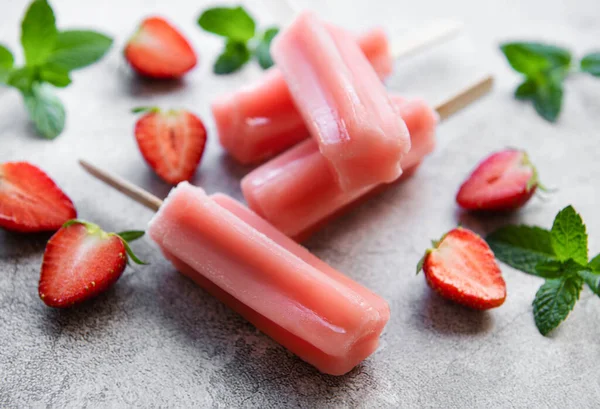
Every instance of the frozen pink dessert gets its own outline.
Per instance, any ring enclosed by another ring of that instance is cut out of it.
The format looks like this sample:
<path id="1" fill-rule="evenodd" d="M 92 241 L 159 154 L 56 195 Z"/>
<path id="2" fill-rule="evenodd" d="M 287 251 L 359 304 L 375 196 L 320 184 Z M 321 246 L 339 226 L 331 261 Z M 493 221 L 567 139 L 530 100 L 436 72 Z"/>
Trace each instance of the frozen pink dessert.
<path id="1" fill-rule="evenodd" d="M 237 92 L 222 96 L 213 102 L 212 109 L 221 145 L 241 164 L 254 164 L 264 161 L 294 145 L 309 136 L 308 132 L 301 116 L 294 104 L 286 83 L 276 66 L 266 72 L 260 80 L 253 84 L 242 88 Z M 393 61 L 390 51 L 388 38 L 382 29 L 374 29 L 358 37 L 357 42 L 365 56 L 381 78 L 387 77 L 392 71 Z"/>
<path id="2" fill-rule="evenodd" d="M 381 81 L 356 43 L 348 33 L 337 27 L 328 27 L 311 12 L 305 12 L 300 14 L 288 28 L 277 36 L 272 46 L 272 55 L 287 84 L 293 99 L 313 139 L 317 142 L 320 151 L 332 170 L 342 190 L 353 191 L 375 184 L 391 182 L 397 179 L 402 172 L 400 161 L 410 148 L 410 137 L 405 123 L 395 110 Z"/>
<path id="3" fill-rule="evenodd" d="M 242 180 L 242 192 L 251 209 L 268 221 L 275 227 L 288 236 L 300 239 L 347 206 L 375 190 L 377 184 L 349 191 L 343 191 L 337 184 L 335 175 L 331 171 L 326 160 L 319 152 L 318 146 L 314 140 L 308 139 L 298 145 L 254 170 Z M 415 169 L 424 157 L 434 149 L 437 115 L 428 104 L 421 100 L 405 101 L 401 97 L 391 96 L 397 111 L 404 119 L 410 132 L 412 147 L 408 154 L 403 157 L 401 165 L 407 173 Z"/>
<path id="4" fill-rule="evenodd" d="M 389 318 L 389 307 L 382 298 L 327 265 L 246 208 L 225 195 L 207 196 L 203 190 L 184 182 L 174 188 L 150 223 L 149 234 L 160 247 L 168 259 L 181 271 L 254 324 L 257 328 L 324 373 L 339 375 L 346 373 L 376 350 L 380 334 Z"/>

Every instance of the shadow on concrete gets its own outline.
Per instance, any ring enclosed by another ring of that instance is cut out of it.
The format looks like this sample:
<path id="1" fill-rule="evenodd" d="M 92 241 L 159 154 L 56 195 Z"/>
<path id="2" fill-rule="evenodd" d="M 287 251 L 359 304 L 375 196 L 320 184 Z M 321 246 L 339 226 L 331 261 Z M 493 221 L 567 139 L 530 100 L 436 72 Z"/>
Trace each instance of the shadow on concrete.
<path id="1" fill-rule="evenodd" d="M 298 399 L 307 397 L 299 394 L 298 390 L 319 390 L 318 394 L 310 394 L 311 403 L 322 404 L 330 403 L 336 392 L 357 377 L 367 376 L 369 371 L 368 365 L 360 365 L 346 375 L 337 377 L 322 374 L 262 333 L 238 314 L 234 312 L 182 274 L 172 271 L 163 275 L 163 282 L 158 285 L 166 291 L 157 301 L 162 313 L 161 325 L 165 326 L 168 332 L 178 333 L 177 339 L 198 353 L 198 363 L 208 356 L 217 369 L 210 374 L 210 383 L 227 385 L 233 399 L 228 404 L 237 407 L 252 406 L 254 397 L 257 405 L 263 398 L 265 393 L 277 400 L 280 395 L 282 400 L 289 401 L 290 394 L 298 394 Z"/>
<path id="2" fill-rule="evenodd" d="M 424 293 L 422 297 L 421 314 L 415 315 L 418 326 L 426 330 L 433 331 L 443 334 L 453 334 L 474 335 L 491 331 L 493 326 L 493 318 L 488 312 L 475 310 L 467 308 L 445 299 L 440 296 L 428 287 L 425 287 Z"/>
<path id="3" fill-rule="evenodd" d="M 54 232 L 34 233 L 15 233 L 0 229 L 0 260 L 25 257 L 37 253 L 41 254 L 44 250 L 47 242 Z"/>

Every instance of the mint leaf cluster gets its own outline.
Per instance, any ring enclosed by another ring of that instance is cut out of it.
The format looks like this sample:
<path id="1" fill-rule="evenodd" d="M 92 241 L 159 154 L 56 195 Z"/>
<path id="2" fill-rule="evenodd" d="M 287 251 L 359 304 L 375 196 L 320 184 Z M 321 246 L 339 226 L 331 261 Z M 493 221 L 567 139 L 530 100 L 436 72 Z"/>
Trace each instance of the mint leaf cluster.
<path id="1" fill-rule="evenodd" d="M 6 46 L 0 45 L 0 84 L 16 88 L 22 95 L 30 117 L 41 135 L 49 139 L 57 137 L 64 129 L 66 113 L 63 104 L 53 91 L 53 87 L 67 87 L 71 82 L 70 71 L 83 68 L 101 59 L 112 45 L 112 39 L 100 33 L 86 30 L 58 30 L 53 10 L 46 0 L 34 0 L 30 5 L 22 21 L 21 28 L 21 42 L 25 58 L 25 65 L 16 67 L 12 52 Z"/>
<path id="2" fill-rule="evenodd" d="M 518 226 L 512 225 L 503 227 L 489 235 L 486 239 L 498 259 L 511 266 L 526 273 L 538 276 L 546 280 L 539 289 L 533 302 L 533 312 L 536 325 L 541 334 L 545 335 L 560 325 L 566 318 L 577 302 L 584 283 L 596 294 L 600 297 L 600 254 L 588 262 L 588 236 L 582 218 L 571 205 L 557 213 L 551 230 L 523 225 Z"/>
<path id="3" fill-rule="evenodd" d="M 224 37 L 225 41 L 224 49 L 215 62 L 213 68 L 214 74 L 229 74 L 240 70 L 253 56 L 264 70 L 274 65 L 270 52 L 270 43 L 280 30 L 276 27 L 271 27 L 261 32 L 257 32 L 255 20 L 241 5 L 236 7 L 216 7 L 205 10 L 198 19 L 198 24 L 206 31 Z"/>
<path id="4" fill-rule="evenodd" d="M 539 115 L 551 122 L 555 122 L 561 110 L 564 90 L 563 88 L 565 79 L 577 69 L 572 66 L 572 55 L 570 51 L 564 48 L 546 44 L 533 42 L 512 42 L 503 44 L 500 47 L 512 68 L 524 76 L 523 82 L 515 89 L 515 97 L 520 100 L 531 101 Z M 579 70 L 595 76 L 600 77 L 600 53 L 590 53 L 582 58 L 579 64 Z"/>

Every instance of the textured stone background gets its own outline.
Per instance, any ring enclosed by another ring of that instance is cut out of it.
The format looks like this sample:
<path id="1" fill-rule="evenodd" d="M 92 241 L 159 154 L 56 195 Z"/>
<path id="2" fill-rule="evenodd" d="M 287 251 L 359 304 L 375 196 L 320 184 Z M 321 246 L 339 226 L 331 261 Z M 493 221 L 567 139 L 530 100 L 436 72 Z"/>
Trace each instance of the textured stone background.
<path id="1" fill-rule="evenodd" d="M 439 101 L 487 69 L 497 74 L 497 87 L 490 96 L 439 126 L 439 147 L 410 181 L 365 204 L 306 243 L 316 254 L 350 276 L 381 294 L 391 304 L 392 318 L 382 338 L 380 351 L 345 377 L 325 377 L 284 350 L 175 271 L 146 239 L 134 247 L 152 266 L 129 269 L 114 288 L 90 304 L 71 311 L 49 310 L 37 297 L 38 270 L 47 236 L 27 237 L 0 232 L 0 408 L 48 407 L 53 408 L 105 407 L 305 407 L 596 407 L 600 399 L 600 304 L 587 289 L 566 323 L 548 339 L 539 335 L 532 320 L 531 302 L 541 280 L 503 266 L 509 294 L 504 307 L 485 313 L 468 311 L 434 296 L 413 269 L 428 241 L 460 222 L 483 234 L 508 221 L 549 226 L 558 210 L 571 202 L 587 221 L 592 253 L 600 250 L 597 153 L 600 146 L 600 81 L 578 74 L 568 81 L 563 117 L 555 126 L 542 121 L 529 107 L 510 97 L 517 80 L 497 51 L 497 43 L 507 39 L 542 38 L 571 46 L 578 55 L 600 45 L 598 0 L 485 2 L 462 0 L 447 2 L 352 1 L 312 1 L 301 4 L 319 10 L 324 17 L 358 30 L 380 23 L 394 35 L 435 18 L 453 18 L 466 22 L 464 36 L 421 55 L 399 62 L 389 88 Z M 53 0 L 60 27 L 95 27 L 116 36 L 115 48 L 103 62 L 74 75 L 74 84 L 60 93 L 69 111 L 66 132 L 52 143 L 36 137 L 27 121 L 20 97 L 12 90 L 0 89 L 0 161 L 28 160 L 46 169 L 76 202 L 81 217 L 100 223 L 108 229 L 144 228 L 152 213 L 87 176 L 75 163 L 82 156 L 123 176 L 163 197 L 169 189 L 146 168 L 135 146 L 131 130 L 136 119 L 127 112 L 132 106 L 152 104 L 187 107 L 204 117 L 210 133 L 208 151 L 194 181 L 211 192 L 222 191 L 241 199 L 238 181 L 248 171 L 229 160 L 219 148 L 208 108 L 211 97 L 252 80 L 260 73 L 256 66 L 230 77 L 213 77 L 210 67 L 221 41 L 201 32 L 193 23 L 204 2 L 130 0 L 93 2 Z M 546 184 L 561 189 L 546 202 L 536 199 L 521 212 L 506 218 L 478 218 L 459 213 L 452 199 L 461 180 L 483 155 L 509 145 L 528 149 Z M 120 50 L 138 20 L 153 12 L 175 20 L 200 52 L 201 65 L 179 84 L 153 84 L 135 79 L 123 62 Z M 13 0 L 0 4 L 0 40 L 17 49 L 19 20 L 27 3 Z M 266 23 L 273 20 L 266 5 L 256 1 L 248 5 Z"/>

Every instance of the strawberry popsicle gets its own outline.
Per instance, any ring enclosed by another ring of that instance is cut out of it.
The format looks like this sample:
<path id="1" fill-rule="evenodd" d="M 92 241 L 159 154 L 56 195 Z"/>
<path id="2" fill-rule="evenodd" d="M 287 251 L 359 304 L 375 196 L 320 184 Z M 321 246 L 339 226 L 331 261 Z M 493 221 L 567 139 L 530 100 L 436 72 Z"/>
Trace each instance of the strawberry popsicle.
<path id="1" fill-rule="evenodd" d="M 377 184 L 345 192 L 339 186 L 325 159 L 319 152 L 316 142 L 310 138 L 298 145 L 254 170 L 242 180 L 242 190 L 250 208 L 288 236 L 300 239 L 329 218 L 374 190 Z M 398 113 L 404 118 L 410 132 L 412 148 L 407 155 L 403 157 L 401 164 L 406 173 L 415 169 L 426 155 L 432 151 L 435 145 L 435 131 L 438 115 L 422 100 L 406 101 L 397 96 L 391 96 Z"/>
<path id="2" fill-rule="evenodd" d="M 239 162 L 243 164 L 259 163 L 283 151 L 304 139 L 309 135 L 302 118 L 295 106 L 285 81 L 277 68 L 273 67 L 256 83 L 250 86 L 244 87 L 237 92 L 218 98 L 212 105 L 212 110 L 215 120 L 221 145 Z M 382 29 L 374 29 L 358 37 L 357 42 L 362 51 L 380 77 L 385 78 L 392 72 L 393 60 L 391 55 L 387 36 Z"/>
<path id="3" fill-rule="evenodd" d="M 395 181 L 402 172 L 400 161 L 410 148 L 410 137 L 405 123 L 395 110 L 382 83 L 358 46 L 348 33 L 337 27 L 326 27 L 313 13 L 304 12 L 283 32 L 275 38 L 272 48 L 272 55 L 286 82 L 293 99 L 311 135 L 333 171 L 342 190 L 351 192 L 371 185 Z"/>
<path id="4" fill-rule="evenodd" d="M 383 299 L 330 267 L 231 198 L 223 195 L 207 196 L 203 190 L 184 182 L 173 189 L 150 223 L 149 234 L 177 268 L 288 349 L 323 372 L 334 375 L 343 375 L 376 350 L 379 337 L 389 317 L 389 307 Z"/>

